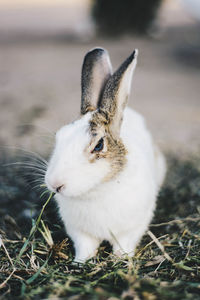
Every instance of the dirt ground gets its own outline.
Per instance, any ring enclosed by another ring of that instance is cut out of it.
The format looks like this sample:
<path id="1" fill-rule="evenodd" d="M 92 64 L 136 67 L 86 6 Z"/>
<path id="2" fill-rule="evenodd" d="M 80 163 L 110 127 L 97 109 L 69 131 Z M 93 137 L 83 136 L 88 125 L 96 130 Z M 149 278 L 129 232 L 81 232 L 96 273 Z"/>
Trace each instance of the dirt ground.
<path id="1" fill-rule="evenodd" d="M 163 32 L 157 32 L 148 37 L 123 37 L 115 39 L 106 39 L 93 37 L 87 38 L 79 38 L 68 33 L 54 34 L 42 34 L 38 35 L 30 34 L 7 34 L 5 30 L 1 31 L 0 40 L 0 142 L 3 149 L 18 147 L 45 154 L 49 152 L 49 148 L 53 143 L 53 133 L 61 126 L 73 120 L 79 115 L 80 103 L 80 74 L 83 57 L 88 50 L 96 46 L 105 47 L 109 52 L 115 70 L 131 52 L 135 48 L 139 49 L 138 65 L 134 77 L 129 105 L 144 115 L 155 139 L 163 150 L 181 155 L 199 152 L 200 140 L 199 136 L 200 126 L 200 49 L 199 24 L 190 24 L 190 26 L 174 26 Z"/>

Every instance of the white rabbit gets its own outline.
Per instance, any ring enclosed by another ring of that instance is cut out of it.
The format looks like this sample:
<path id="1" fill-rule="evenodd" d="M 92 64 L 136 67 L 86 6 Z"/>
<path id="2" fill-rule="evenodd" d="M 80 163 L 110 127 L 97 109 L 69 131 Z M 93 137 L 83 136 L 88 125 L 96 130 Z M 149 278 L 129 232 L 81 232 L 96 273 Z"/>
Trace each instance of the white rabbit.
<path id="1" fill-rule="evenodd" d="M 132 77 L 136 64 L 138 50 L 134 51 L 125 61 L 116 72 L 112 75 L 111 65 L 107 51 L 101 48 L 96 48 L 88 52 L 85 57 L 82 69 L 82 82 L 81 117 L 76 121 L 61 128 L 56 135 L 56 145 L 48 166 L 45 179 L 46 184 L 50 191 L 56 192 L 56 198 L 61 216 L 67 231 L 74 243 L 76 255 L 75 261 L 83 262 L 94 256 L 99 244 L 104 240 L 109 241 L 113 247 L 113 251 L 118 255 L 127 254 L 133 256 L 135 247 L 146 230 L 154 212 L 157 194 L 164 178 L 166 169 L 164 157 L 154 144 L 141 115 L 126 106 L 130 90 Z"/>

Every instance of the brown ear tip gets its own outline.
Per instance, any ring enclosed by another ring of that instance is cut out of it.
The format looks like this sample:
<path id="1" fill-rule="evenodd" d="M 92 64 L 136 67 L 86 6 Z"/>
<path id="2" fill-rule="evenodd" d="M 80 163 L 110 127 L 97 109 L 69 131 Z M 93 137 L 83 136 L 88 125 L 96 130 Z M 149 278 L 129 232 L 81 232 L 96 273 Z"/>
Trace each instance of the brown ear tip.
<path id="1" fill-rule="evenodd" d="M 133 53 L 130 55 L 130 59 L 132 60 L 137 58 L 139 52 L 138 49 L 134 49 Z"/>
<path id="2" fill-rule="evenodd" d="M 139 50 L 137 48 L 133 51 L 134 55 L 134 58 L 138 58 L 137 57 L 139 53 Z"/>
<path id="3" fill-rule="evenodd" d="M 104 48 L 100 47 L 95 47 L 91 49 L 90 48 L 89 52 L 93 52 L 94 51 L 98 52 L 102 52 L 106 51 Z"/>
<path id="4" fill-rule="evenodd" d="M 125 71 L 128 66 L 135 60 L 137 59 L 138 53 L 138 49 L 135 49 L 132 53 L 125 61 L 121 66 L 120 69 L 123 68 L 121 69 Z"/>
<path id="5" fill-rule="evenodd" d="M 104 53 L 108 53 L 107 52 L 104 48 L 98 47 L 94 47 L 96 48 L 93 48 L 86 53 L 86 57 L 90 56 L 99 57 L 103 55 Z"/>

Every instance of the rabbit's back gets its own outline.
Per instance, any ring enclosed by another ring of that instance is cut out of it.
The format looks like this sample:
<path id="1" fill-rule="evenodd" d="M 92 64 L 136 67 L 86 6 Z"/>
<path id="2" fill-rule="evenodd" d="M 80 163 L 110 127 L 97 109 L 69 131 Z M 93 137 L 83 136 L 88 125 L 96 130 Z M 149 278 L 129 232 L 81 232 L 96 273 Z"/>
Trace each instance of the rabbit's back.
<path id="1" fill-rule="evenodd" d="M 140 159 L 145 160 L 146 165 L 149 169 L 152 175 L 155 179 L 155 183 L 158 189 L 163 182 L 166 171 L 166 165 L 164 157 L 160 151 L 157 145 L 155 145 L 150 133 L 146 125 L 145 118 L 144 120 L 143 116 L 131 108 L 127 107 L 124 112 L 124 119 L 122 124 L 121 133 L 121 137 L 128 150 L 130 154 L 130 161 L 135 161 L 137 153 L 139 155 Z"/>

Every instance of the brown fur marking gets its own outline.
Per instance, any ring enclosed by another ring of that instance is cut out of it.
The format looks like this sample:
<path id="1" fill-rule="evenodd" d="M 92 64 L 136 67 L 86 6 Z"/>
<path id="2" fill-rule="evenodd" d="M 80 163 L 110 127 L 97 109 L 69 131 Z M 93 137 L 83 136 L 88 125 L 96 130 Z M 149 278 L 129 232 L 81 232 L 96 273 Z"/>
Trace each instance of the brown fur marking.
<path id="1" fill-rule="evenodd" d="M 111 179 L 123 169 L 126 162 L 126 157 L 127 151 L 125 147 L 120 138 L 116 139 L 112 136 L 112 134 L 109 128 L 109 123 L 107 118 L 103 114 L 96 111 L 93 115 L 93 116 L 90 122 L 90 131 L 92 138 L 100 136 L 101 139 L 104 135 L 105 148 L 106 146 L 106 151 L 102 151 L 95 153 L 91 161 L 93 163 L 96 159 L 100 159 L 103 158 L 110 162 L 111 169 L 109 173 L 104 179 L 103 181 L 108 181 Z M 92 144 L 95 142 L 93 141 L 90 143 Z M 102 135 L 103 132 L 103 136 Z"/>

